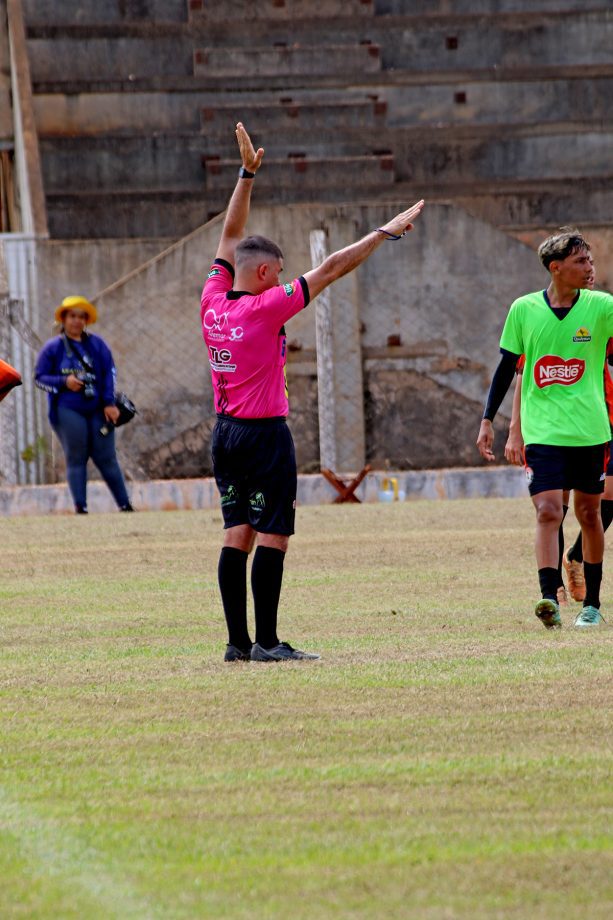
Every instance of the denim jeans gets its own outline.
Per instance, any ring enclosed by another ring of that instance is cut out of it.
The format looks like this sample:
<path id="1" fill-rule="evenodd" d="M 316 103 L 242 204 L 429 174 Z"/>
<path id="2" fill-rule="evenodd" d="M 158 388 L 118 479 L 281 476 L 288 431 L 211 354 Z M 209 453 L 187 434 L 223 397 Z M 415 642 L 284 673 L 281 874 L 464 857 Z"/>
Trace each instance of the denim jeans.
<path id="1" fill-rule="evenodd" d="M 114 427 L 110 426 L 107 434 L 103 435 L 100 430 L 105 424 L 104 416 L 101 410 L 88 417 L 73 410 L 59 406 L 57 410 L 57 420 L 53 427 L 62 445 L 66 461 L 68 483 L 75 506 L 86 509 L 87 463 L 90 456 L 100 472 L 111 492 L 119 508 L 129 505 L 129 499 L 121 469 L 116 456 Z"/>

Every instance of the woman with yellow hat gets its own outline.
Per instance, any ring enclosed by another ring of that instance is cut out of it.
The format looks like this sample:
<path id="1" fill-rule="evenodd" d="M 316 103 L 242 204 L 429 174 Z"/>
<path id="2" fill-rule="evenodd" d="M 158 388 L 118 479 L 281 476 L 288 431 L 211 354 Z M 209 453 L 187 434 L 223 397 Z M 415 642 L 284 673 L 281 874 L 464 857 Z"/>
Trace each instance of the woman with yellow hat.
<path id="1" fill-rule="evenodd" d="M 86 327 L 97 321 L 96 307 L 83 296 L 67 296 L 55 310 L 55 320 L 61 327 L 60 334 L 46 342 L 39 354 L 35 370 L 35 384 L 49 394 L 49 420 L 62 445 L 66 461 L 68 483 L 77 513 L 87 513 L 87 462 L 91 457 L 107 484 L 120 510 L 133 511 L 126 489 L 124 478 L 116 456 L 114 432 L 114 425 L 120 413 L 115 404 L 115 369 L 111 351 L 102 338 L 86 331 Z"/>

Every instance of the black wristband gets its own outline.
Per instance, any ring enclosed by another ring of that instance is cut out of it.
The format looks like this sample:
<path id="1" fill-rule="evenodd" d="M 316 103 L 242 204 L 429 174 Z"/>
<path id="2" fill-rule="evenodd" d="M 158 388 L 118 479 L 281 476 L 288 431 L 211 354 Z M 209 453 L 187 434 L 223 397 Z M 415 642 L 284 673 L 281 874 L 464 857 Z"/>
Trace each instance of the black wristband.
<path id="1" fill-rule="evenodd" d="M 238 172 L 238 177 L 242 179 L 252 179 L 255 177 L 255 173 L 249 171 L 243 166 L 241 166 Z"/>
<path id="2" fill-rule="evenodd" d="M 406 234 L 406 230 L 401 233 L 397 235 L 390 232 L 382 228 L 376 228 L 375 231 L 384 235 L 386 240 L 395 241 L 399 240 Z"/>

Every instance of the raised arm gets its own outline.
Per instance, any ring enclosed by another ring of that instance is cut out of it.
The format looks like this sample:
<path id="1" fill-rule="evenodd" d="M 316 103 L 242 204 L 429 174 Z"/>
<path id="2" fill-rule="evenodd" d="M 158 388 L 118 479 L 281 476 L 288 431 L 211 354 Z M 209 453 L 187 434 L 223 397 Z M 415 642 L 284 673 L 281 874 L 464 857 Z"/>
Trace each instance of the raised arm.
<path id="1" fill-rule="evenodd" d="M 253 184 L 253 177 L 259 168 L 264 154 L 264 148 L 259 148 L 255 151 L 250 138 L 243 124 L 239 122 L 236 127 L 236 135 L 241 156 L 242 164 L 236 186 L 228 204 L 221 237 L 216 254 L 216 258 L 220 258 L 234 265 L 236 247 L 245 234 L 245 229 L 249 213 L 251 195 Z M 244 177 L 243 172 L 251 173 L 251 177 Z"/>
<path id="2" fill-rule="evenodd" d="M 425 201 L 421 200 L 402 212 L 398 214 L 382 227 L 372 231 L 355 243 L 333 253 L 324 260 L 321 265 L 305 274 L 304 278 L 307 283 L 311 299 L 315 298 L 323 289 L 361 264 L 381 245 L 386 241 L 398 239 L 413 228 L 412 221 L 418 217 L 424 206 Z"/>

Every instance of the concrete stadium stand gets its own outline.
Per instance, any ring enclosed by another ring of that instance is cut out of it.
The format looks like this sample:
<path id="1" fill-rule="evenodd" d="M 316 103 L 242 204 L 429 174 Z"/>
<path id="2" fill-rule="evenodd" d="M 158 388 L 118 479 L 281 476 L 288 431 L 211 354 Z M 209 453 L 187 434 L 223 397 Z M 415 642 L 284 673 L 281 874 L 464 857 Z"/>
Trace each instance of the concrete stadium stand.
<path id="1" fill-rule="evenodd" d="M 370 473 L 355 492 L 362 502 L 374 503 L 380 501 L 379 495 L 385 479 L 395 478 L 400 491 L 406 493 L 405 501 L 421 499 L 504 498 L 524 497 L 528 495 L 523 470 L 513 466 L 487 468 L 374 472 Z M 128 488 L 135 508 L 140 511 L 215 509 L 219 507 L 219 499 L 215 481 L 211 478 L 198 479 L 160 480 L 128 483 Z M 40 486 L 0 487 L 0 516 L 71 514 L 75 511 L 66 484 Z M 338 492 L 319 474 L 298 476 L 298 505 L 332 504 Z M 88 509 L 93 513 L 118 511 L 105 484 L 97 480 L 88 482 Z M 354 474 L 343 474 L 347 482 Z"/>

